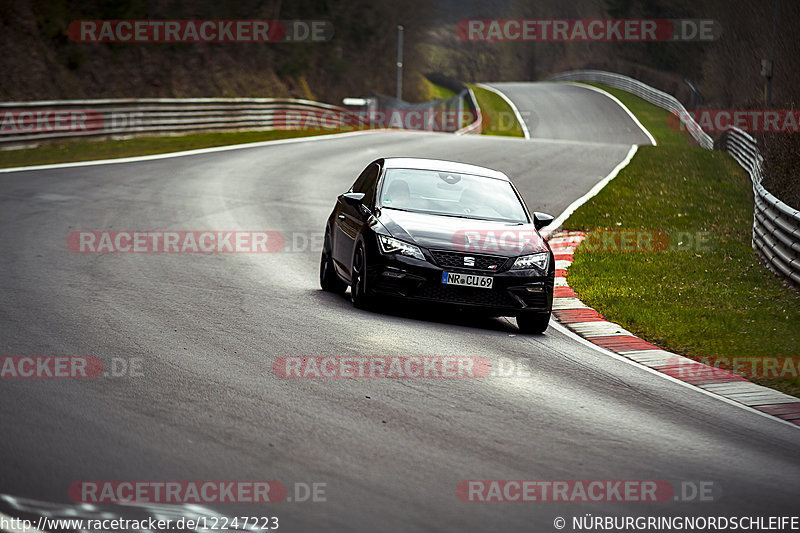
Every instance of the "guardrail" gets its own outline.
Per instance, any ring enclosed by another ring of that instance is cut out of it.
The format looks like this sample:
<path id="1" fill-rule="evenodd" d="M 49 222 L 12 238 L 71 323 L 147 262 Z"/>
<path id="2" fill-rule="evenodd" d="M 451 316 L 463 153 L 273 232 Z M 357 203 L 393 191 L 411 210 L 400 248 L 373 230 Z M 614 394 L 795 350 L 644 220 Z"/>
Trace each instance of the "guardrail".
<path id="1" fill-rule="evenodd" d="M 595 83 L 600 83 L 629 92 L 644 99 L 653 104 L 674 113 L 699 145 L 708 149 L 713 149 L 714 143 L 712 139 L 694 120 L 683 105 L 673 96 L 627 76 L 596 70 L 577 70 L 556 74 L 548 79 L 552 81 L 577 81 Z"/>
<path id="2" fill-rule="evenodd" d="M 0 144 L 23 144 L 37 141 L 100 136 L 121 136 L 145 133 L 185 133 L 191 131 L 281 129 L 308 129 L 316 124 L 322 129 L 365 126 L 364 118 L 341 107 L 300 99 L 248 98 L 189 98 L 171 99 L 154 98 L 150 99 L 113 99 L 7 102 L 0 103 Z"/>
<path id="3" fill-rule="evenodd" d="M 378 126 L 429 131 L 451 132 L 457 135 L 481 133 L 483 128 L 481 111 L 473 91 L 459 80 L 437 73 L 430 73 L 425 75 L 431 82 L 450 90 L 456 94 L 452 97 L 412 103 L 391 96 L 378 94 L 376 98 L 376 113 L 370 118 L 377 118 Z M 464 125 L 465 120 L 469 120 L 468 124 Z M 373 125 L 377 123 L 373 120 Z"/>
<path id="4" fill-rule="evenodd" d="M 794 285 L 800 288 L 800 211 L 789 206 L 761 186 L 763 157 L 759 151 L 756 140 L 744 131 L 734 127 L 727 129 L 715 143 L 694 120 L 681 103 L 671 96 L 632 78 L 608 72 L 592 70 L 578 70 L 555 75 L 548 79 L 555 81 L 577 81 L 601 83 L 630 92 L 650 102 L 675 114 L 703 148 L 729 151 L 732 156 L 750 175 L 754 194 L 754 210 L 752 246 L 765 262 L 768 268 Z"/>
<path id="5" fill-rule="evenodd" d="M 143 99 L 112 99 L 0 102 L 0 144 L 10 147 L 43 141 L 79 138 L 128 136 L 139 134 L 177 134 L 199 131 L 295 129 L 364 129 L 372 127 L 386 128 L 385 120 L 375 122 L 375 114 L 368 111 L 356 112 L 342 107 L 301 99 L 247 98 L 147 98 Z M 480 110 L 472 91 L 465 87 L 471 113 L 475 120 L 465 127 L 445 129 L 439 131 L 452 131 L 457 134 L 480 133 L 482 126 Z M 452 112 L 454 116 L 460 117 L 461 113 Z"/>
<path id="6" fill-rule="evenodd" d="M 761 255 L 769 268 L 800 287 L 800 211 L 787 205 L 761 186 L 762 175 L 761 168 L 763 158 L 758 150 L 756 139 L 738 128 L 732 128 L 725 131 L 717 142 L 717 148 L 728 151 L 745 170 L 750 174 L 753 185 L 755 207 L 754 212 L 752 245 Z"/>
<path id="7" fill-rule="evenodd" d="M 479 134 L 483 131 L 482 114 L 476 98 L 472 89 L 468 87 L 467 90 L 470 106 L 476 118 L 472 123 L 460 129 L 455 132 L 456 135 L 471 134 Z"/>

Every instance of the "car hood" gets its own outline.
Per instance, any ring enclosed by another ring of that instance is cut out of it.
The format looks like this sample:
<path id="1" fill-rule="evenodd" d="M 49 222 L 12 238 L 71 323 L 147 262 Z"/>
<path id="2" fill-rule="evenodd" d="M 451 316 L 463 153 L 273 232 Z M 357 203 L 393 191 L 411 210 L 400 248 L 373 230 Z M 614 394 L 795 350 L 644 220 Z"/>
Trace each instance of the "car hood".
<path id="1" fill-rule="evenodd" d="M 402 211 L 383 208 L 379 219 L 382 224 L 395 238 L 433 250 L 445 250 L 512 257 L 528 253 L 549 251 L 548 245 L 532 224 L 517 224 Z"/>

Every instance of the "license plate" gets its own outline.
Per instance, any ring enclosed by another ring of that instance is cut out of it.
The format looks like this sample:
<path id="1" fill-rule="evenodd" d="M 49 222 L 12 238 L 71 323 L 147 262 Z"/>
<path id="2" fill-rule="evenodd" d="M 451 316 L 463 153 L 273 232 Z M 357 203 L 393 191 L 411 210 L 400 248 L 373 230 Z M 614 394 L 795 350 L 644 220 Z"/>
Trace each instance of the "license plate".
<path id="1" fill-rule="evenodd" d="M 449 284 L 453 285 L 475 287 L 479 288 L 492 289 L 493 278 L 489 276 L 483 276 L 455 273 L 443 272 L 442 281 L 443 284 Z"/>

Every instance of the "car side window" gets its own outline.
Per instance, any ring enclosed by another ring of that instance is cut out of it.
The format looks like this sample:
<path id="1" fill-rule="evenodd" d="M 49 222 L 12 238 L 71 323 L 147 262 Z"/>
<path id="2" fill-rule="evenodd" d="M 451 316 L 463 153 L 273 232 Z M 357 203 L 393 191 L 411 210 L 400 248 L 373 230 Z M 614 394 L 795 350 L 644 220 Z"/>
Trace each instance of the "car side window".
<path id="1" fill-rule="evenodd" d="M 374 165 L 370 164 L 369 166 L 365 168 L 355 181 L 351 187 L 350 192 L 362 192 L 363 185 L 372 168 Z"/>
<path id="2" fill-rule="evenodd" d="M 367 167 L 357 179 L 352 188 L 353 192 L 365 193 L 365 197 L 363 201 L 364 205 L 373 207 L 375 198 L 375 187 L 380 171 L 380 166 L 377 164 L 372 164 Z"/>
<path id="3" fill-rule="evenodd" d="M 365 193 L 365 197 L 363 203 L 371 209 L 374 207 L 377 181 L 380 174 L 380 165 L 375 164 L 365 180 L 363 192 Z"/>

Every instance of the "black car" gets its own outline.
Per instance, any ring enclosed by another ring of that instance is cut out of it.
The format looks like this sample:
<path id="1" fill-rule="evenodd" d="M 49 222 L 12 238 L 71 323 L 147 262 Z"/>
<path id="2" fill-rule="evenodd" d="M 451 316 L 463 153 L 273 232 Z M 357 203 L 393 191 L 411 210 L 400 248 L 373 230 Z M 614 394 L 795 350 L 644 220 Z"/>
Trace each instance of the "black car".
<path id="1" fill-rule="evenodd" d="M 420 158 L 385 158 L 374 161 L 363 170 L 349 191 L 339 196 L 326 225 L 320 268 L 320 282 L 324 290 L 341 294 L 350 286 L 352 300 L 357 307 L 365 308 L 390 298 L 451 304 L 493 316 L 515 316 L 522 332 L 542 333 L 547 327 L 552 307 L 555 267 L 552 251 L 538 231 L 553 220 L 552 216 L 541 213 L 529 213 L 522 198 L 507 176 L 501 172 L 468 164 Z"/>

